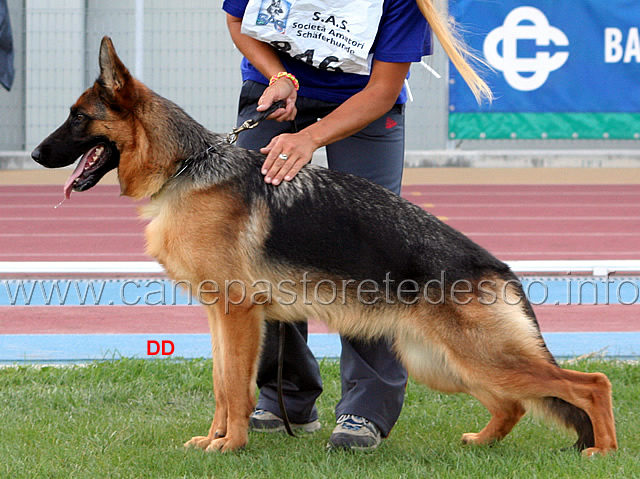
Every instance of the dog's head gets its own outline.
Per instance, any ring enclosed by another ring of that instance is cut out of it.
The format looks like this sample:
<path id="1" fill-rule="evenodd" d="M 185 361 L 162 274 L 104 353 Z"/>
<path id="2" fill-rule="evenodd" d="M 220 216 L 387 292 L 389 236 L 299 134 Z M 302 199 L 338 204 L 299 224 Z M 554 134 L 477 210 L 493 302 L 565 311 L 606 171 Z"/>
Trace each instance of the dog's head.
<path id="1" fill-rule="evenodd" d="M 80 157 L 80 161 L 64 186 L 65 196 L 68 198 L 72 190 L 83 191 L 93 187 L 109 171 L 119 166 L 121 153 L 133 140 L 133 109 L 136 103 L 135 95 L 138 90 L 132 83 L 136 82 L 116 54 L 112 41 L 107 37 L 103 37 L 101 44 L 99 57 L 100 75 L 92 87 L 85 91 L 71 108 L 69 116 L 64 123 L 32 151 L 32 158 L 38 163 L 48 168 L 57 168 L 70 165 Z"/>

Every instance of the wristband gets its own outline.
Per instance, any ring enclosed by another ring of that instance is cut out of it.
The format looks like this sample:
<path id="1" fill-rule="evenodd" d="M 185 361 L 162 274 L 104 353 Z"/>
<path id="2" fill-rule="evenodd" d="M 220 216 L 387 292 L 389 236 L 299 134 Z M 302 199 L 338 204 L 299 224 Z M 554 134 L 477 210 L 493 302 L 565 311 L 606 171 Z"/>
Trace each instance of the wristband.
<path id="1" fill-rule="evenodd" d="M 275 83 L 275 82 L 281 78 L 286 78 L 290 80 L 293 84 L 296 91 L 300 90 L 299 89 L 299 83 L 295 76 L 293 74 L 286 72 L 283 71 L 276 74 L 271 77 L 269 81 L 269 86 L 270 86 Z"/>

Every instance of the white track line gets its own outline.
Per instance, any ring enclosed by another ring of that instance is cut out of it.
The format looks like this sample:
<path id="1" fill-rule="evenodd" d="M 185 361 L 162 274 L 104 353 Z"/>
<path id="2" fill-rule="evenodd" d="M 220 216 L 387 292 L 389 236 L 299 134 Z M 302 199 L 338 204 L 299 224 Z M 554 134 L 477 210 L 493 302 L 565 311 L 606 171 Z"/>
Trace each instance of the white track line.
<path id="1" fill-rule="evenodd" d="M 164 272 L 163 268 L 157 263 L 149 261 L 90 262 L 56 262 L 45 261 L 41 262 L 0 262 L 0 274 L 155 274 Z M 595 275 L 604 275 L 614 272 L 640 272 L 640 260 L 521 260 L 507 262 L 514 272 L 521 273 L 550 273 L 589 272 Z"/>
<path id="2" fill-rule="evenodd" d="M 613 236 L 618 237 L 623 236 L 636 237 L 640 236 L 638 232 L 617 232 L 613 231 L 601 232 L 567 232 L 565 233 L 551 232 L 484 232 L 462 231 L 466 236 L 501 237 L 505 236 L 512 237 L 577 237 L 611 237 Z"/>
<path id="3" fill-rule="evenodd" d="M 150 261 L 109 261 L 85 262 L 81 261 L 77 262 L 69 261 L 60 262 L 54 261 L 30 261 L 26 262 L 0 262 L 0 274 L 92 274 L 146 274 L 151 273 L 155 274 L 164 272 L 163 268 L 157 263 Z"/>
<path id="4" fill-rule="evenodd" d="M 141 236 L 140 232 L 124 233 L 104 232 L 106 233 L 83 233 L 71 232 L 69 233 L 0 233 L 0 237 L 7 238 L 23 238 L 27 235 L 31 238 L 37 237 L 38 238 L 86 238 L 84 237 L 90 238 L 119 237 L 132 237 L 136 238 Z M 614 234 L 620 234 L 619 232 Z"/>
<path id="5" fill-rule="evenodd" d="M 444 197 L 467 197 L 490 196 L 494 197 L 503 196 L 513 197 L 517 198 L 525 196 L 540 196 L 548 198 L 553 197 L 569 197 L 586 196 L 592 198 L 597 195 L 610 195 L 616 198 L 623 196 L 636 196 L 640 195 L 640 189 L 636 191 L 597 190 L 593 191 L 498 191 L 487 190 L 479 191 L 472 190 L 468 191 L 442 191 L 432 190 L 415 192 L 411 191 L 403 192 L 402 195 L 411 196 Z"/>
<path id="6" fill-rule="evenodd" d="M 143 224 L 146 221 L 136 216 L 108 216 L 86 217 L 76 217 L 56 218 L 49 216 L 12 217 L 4 217 L 0 217 L 0 221 L 17 222 L 36 222 L 51 221 L 60 222 L 64 221 L 71 222 L 93 222 L 116 221 L 125 221 Z"/>

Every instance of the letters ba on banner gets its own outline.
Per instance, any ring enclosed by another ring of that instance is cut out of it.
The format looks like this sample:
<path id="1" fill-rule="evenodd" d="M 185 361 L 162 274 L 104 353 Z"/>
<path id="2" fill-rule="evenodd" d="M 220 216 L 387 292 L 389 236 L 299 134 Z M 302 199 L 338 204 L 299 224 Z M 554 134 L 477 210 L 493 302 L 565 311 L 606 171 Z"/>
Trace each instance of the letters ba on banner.
<path id="1" fill-rule="evenodd" d="M 578 0 L 569 2 L 529 1 L 480 2 L 473 0 L 460 0 L 451 4 L 452 12 L 465 34 L 465 40 L 486 62 L 493 70 L 482 73 L 494 91 L 496 99 L 491 105 L 478 105 L 455 68 L 451 67 L 449 139 L 640 139 L 640 3 L 621 0 Z"/>

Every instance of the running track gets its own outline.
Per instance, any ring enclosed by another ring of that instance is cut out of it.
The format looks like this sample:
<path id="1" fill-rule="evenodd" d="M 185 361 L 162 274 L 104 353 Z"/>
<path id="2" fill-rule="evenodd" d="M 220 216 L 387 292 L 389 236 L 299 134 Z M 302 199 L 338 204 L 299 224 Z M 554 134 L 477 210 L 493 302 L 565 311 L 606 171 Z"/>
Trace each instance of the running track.
<path id="1" fill-rule="evenodd" d="M 403 188 L 403 196 L 428 210 L 467 235 L 503 260 L 639 260 L 640 254 L 640 185 L 413 185 Z M 137 218 L 135 202 L 119 196 L 117 186 L 100 186 L 81 194 L 75 193 L 58 209 L 53 208 L 62 198 L 61 186 L 0 186 L 0 261 L 150 261 L 144 254 L 143 221 Z M 0 347 L 12 349 L 12 341 L 33 335 L 51 346 L 51 338 L 65 336 L 93 347 L 89 339 L 94 335 L 111 335 L 124 345 L 127 339 L 136 338 L 139 355 L 145 356 L 141 341 L 158 337 L 182 338 L 185 342 L 184 352 L 203 340 L 208 325 L 200 308 L 187 306 L 97 307 L 71 306 L 0 306 Z M 612 346 L 621 338 L 640 338 L 640 304 L 628 305 L 537 306 L 536 310 L 545 336 L 572 332 L 574 341 L 586 340 L 585 348 Z M 315 324 L 311 331 L 319 333 L 325 332 L 321 325 Z M 576 349 L 568 351 L 583 352 L 575 342 Z M 632 349 L 640 353 L 640 344 Z"/>
<path id="2" fill-rule="evenodd" d="M 414 185 L 404 188 L 403 196 L 433 213 L 466 234 L 503 260 L 640 259 L 640 186 L 632 185 L 569 185 L 565 186 L 537 185 Z M 60 186 L 0 186 L 0 198 L 3 206 L 0 212 L 0 261 L 149 261 L 144 253 L 143 222 L 137 217 L 135 202 L 120 196 L 117 186 L 98 186 L 85 193 L 75 193 L 58 209 L 53 208 L 63 198 Z"/>

